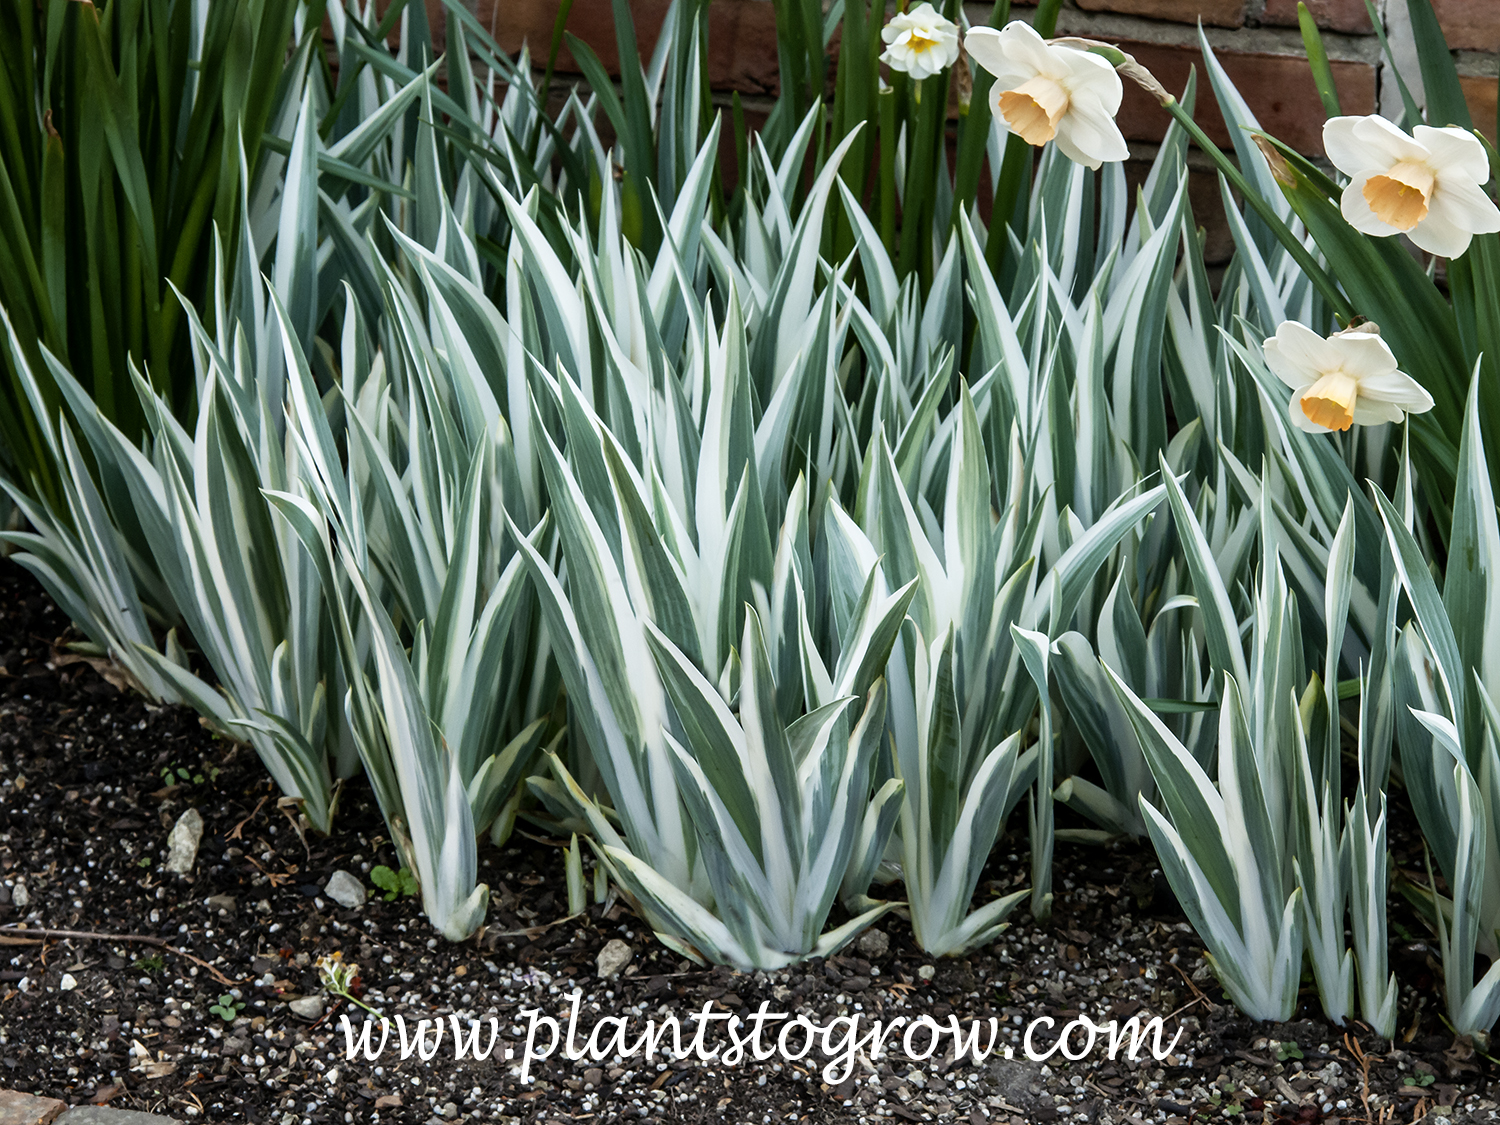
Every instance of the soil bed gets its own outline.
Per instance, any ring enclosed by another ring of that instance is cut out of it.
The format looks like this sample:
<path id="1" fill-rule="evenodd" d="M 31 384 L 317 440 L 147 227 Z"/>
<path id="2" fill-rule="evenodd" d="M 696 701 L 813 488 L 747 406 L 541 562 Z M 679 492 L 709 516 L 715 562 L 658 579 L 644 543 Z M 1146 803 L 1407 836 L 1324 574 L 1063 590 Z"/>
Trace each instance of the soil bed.
<path id="1" fill-rule="evenodd" d="M 65 663 L 66 620 L 27 573 L 0 559 L 0 927 L 0 1087 L 189 1118 L 287 1123 L 340 1122 L 784 1121 L 1145 1122 L 1409 1123 L 1429 1114 L 1459 1122 L 1495 1120 L 1492 1061 L 1444 1028 L 1435 942 L 1417 917 L 1393 898 L 1391 960 L 1402 986 L 1398 1043 L 1324 1022 L 1309 980 L 1298 1023 L 1257 1025 L 1236 1014 L 1215 983 L 1147 845 L 1057 846 L 1053 919 L 1038 927 L 1022 907 L 1001 939 L 965 960 L 932 962 L 913 946 L 907 923 L 891 916 L 843 955 L 767 975 L 698 968 L 654 941 L 625 904 L 613 900 L 568 920 L 560 842 L 519 832 L 504 849 L 481 848 L 481 876 L 493 892 L 486 930 L 462 945 L 436 938 L 411 897 L 343 909 L 324 890 L 334 871 L 348 871 L 370 888 L 370 868 L 397 861 L 363 782 L 348 786 L 333 836 L 302 835 L 251 751 L 211 736 L 191 713 L 120 693 L 87 663 Z M 574 988 L 582 989 L 579 1042 L 604 1014 L 628 1017 L 632 1042 L 646 1019 L 676 1014 L 692 1034 L 691 1013 L 753 1014 L 762 1004 L 825 1025 L 836 1016 L 1000 1019 L 1014 1059 L 952 1065 L 888 1055 L 830 1086 L 818 1052 L 797 1063 L 545 1060 L 525 1087 L 516 1078 L 527 1008 L 566 1018 Z M 347 1060 L 339 1016 L 363 1014 L 323 996 L 316 962 L 335 953 L 358 966 L 363 1000 L 391 1017 L 499 1021 L 500 1038 L 487 1061 L 455 1060 L 448 1040 L 427 1063 L 389 1046 L 379 1061 Z M 1045 1015 L 1062 1024 L 1081 1012 L 1098 1021 L 1160 1015 L 1184 1031 L 1172 1058 L 1026 1061 L 1019 1047 L 1024 1024 Z M 987 870 L 981 899 L 1025 886 L 1029 865 L 1021 816 Z M 190 876 L 165 872 L 167 833 L 189 807 L 202 814 L 205 830 Z M 1395 857 L 1401 871 L 1421 871 L 1421 843 L 1393 800 Z M 600 981 L 595 959 L 612 938 L 632 949 L 622 976 Z M 39 937 L 41 928 L 114 936 Z"/>

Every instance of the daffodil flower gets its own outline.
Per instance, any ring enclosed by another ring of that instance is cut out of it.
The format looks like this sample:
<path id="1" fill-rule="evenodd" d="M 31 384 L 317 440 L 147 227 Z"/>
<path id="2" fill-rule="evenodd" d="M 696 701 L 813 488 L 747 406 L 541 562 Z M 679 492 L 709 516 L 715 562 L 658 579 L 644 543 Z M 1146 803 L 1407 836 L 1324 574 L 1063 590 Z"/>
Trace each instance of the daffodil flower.
<path id="1" fill-rule="evenodd" d="M 1264 356 L 1271 371 L 1294 390 L 1289 407 L 1290 420 L 1301 430 L 1314 433 L 1345 431 L 1353 424 L 1368 425 L 1400 421 L 1409 413 L 1423 413 L 1433 408 L 1433 398 L 1414 379 L 1398 370 L 1398 362 L 1373 324 L 1364 324 L 1324 338 L 1300 323 L 1289 321 L 1281 323 L 1275 336 L 1263 342 Z"/>
<path id="2" fill-rule="evenodd" d="M 935 10 L 930 3 L 924 2 L 907 12 L 896 14 L 882 30 L 882 39 L 888 46 L 879 58 L 895 69 L 917 79 L 927 78 L 938 73 L 955 62 L 959 53 L 958 27 Z"/>
<path id="3" fill-rule="evenodd" d="M 1341 197 L 1343 217 L 1358 231 L 1379 237 L 1405 232 L 1415 245 L 1431 254 L 1454 259 L 1466 251 L 1474 234 L 1500 232 L 1500 211 L 1480 186 L 1489 179 L 1490 167 L 1484 148 L 1473 135 L 1458 127 L 1435 128 L 1418 124 L 1412 137 L 1379 116 L 1329 118 L 1324 127 L 1324 148 L 1333 165 L 1351 178 Z"/>
<path id="4" fill-rule="evenodd" d="M 1124 161 L 1129 149 L 1115 120 L 1124 92 L 1118 72 L 1103 58 L 1086 50 L 1050 44 L 1024 22 L 1014 21 L 1001 30 L 974 28 L 965 37 L 965 48 L 973 59 L 996 78 L 991 91 L 991 110 L 1030 145 L 1041 146 L 1052 140 L 1067 158 L 1096 170 L 1105 162 Z"/>

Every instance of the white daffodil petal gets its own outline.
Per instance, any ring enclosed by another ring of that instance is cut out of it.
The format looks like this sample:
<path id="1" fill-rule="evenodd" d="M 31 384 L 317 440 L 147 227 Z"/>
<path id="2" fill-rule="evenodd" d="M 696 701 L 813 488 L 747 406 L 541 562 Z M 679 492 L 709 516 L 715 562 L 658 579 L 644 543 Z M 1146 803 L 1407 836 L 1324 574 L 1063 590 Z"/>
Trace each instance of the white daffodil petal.
<path id="1" fill-rule="evenodd" d="M 1474 234 L 1500 232 L 1500 210 L 1474 180 L 1458 174 L 1452 175 L 1444 174 L 1439 181 L 1425 218 L 1410 233 L 1413 242 L 1427 252 L 1447 258 L 1458 257 L 1466 251 Z"/>
<path id="2" fill-rule="evenodd" d="M 1424 220 L 1406 234 L 1419 249 L 1435 256 L 1450 259 L 1462 256 L 1468 249 L 1474 233 L 1460 222 L 1455 221 L 1453 208 L 1431 208 Z"/>
<path id="3" fill-rule="evenodd" d="M 1039 73 L 1034 66 L 1025 65 L 1006 54 L 1001 31 L 986 27 L 971 29 L 964 38 L 964 47 L 974 62 L 994 77 L 995 83 L 991 91 L 991 109 L 995 109 L 999 93 L 1007 89 L 1013 89 Z"/>
<path id="4" fill-rule="evenodd" d="M 1452 177 L 1445 176 L 1439 180 L 1433 203 L 1435 208 L 1454 218 L 1459 211 L 1465 227 L 1475 234 L 1500 232 L 1500 209 L 1477 182 L 1469 179 L 1457 180 Z"/>
<path id="5" fill-rule="evenodd" d="M 1068 72 L 1063 80 L 1076 102 L 1088 99 L 1111 118 L 1118 112 L 1123 96 L 1123 85 L 1119 73 L 1101 56 L 1085 51 L 1068 48 L 1054 49 L 1054 55 L 1066 64 Z"/>
<path id="6" fill-rule="evenodd" d="M 1422 413 L 1432 409 L 1435 400 L 1415 379 L 1399 371 L 1392 371 L 1384 374 L 1361 378 L 1359 392 L 1361 401 L 1367 400 L 1389 404 L 1409 413 Z"/>
<path id="7" fill-rule="evenodd" d="M 1487 183 L 1490 173 L 1489 161 L 1483 146 L 1476 137 L 1462 128 L 1451 126 L 1438 128 L 1419 124 L 1413 131 L 1415 140 L 1429 151 L 1431 165 L 1449 174 L 1456 172 L 1478 184 Z"/>
<path id="8" fill-rule="evenodd" d="M 1361 396 L 1353 409 L 1353 422 L 1357 425 L 1365 426 L 1400 422 L 1404 417 L 1406 412 L 1394 404 Z"/>
<path id="9" fill-rule="evenodd" d="M 1425 159 L 1428 153 L 1393 125 L 1378 117 L 1343 116 L 1327 119 L 1323 129 L 1324 150 L 1329 160 L 1342 172 L 1350 176 L 1384 171 L 1402 160 Z"/>
<path id="10" fill-rule="evenodd" d="M 1378 334 L 1355 331 L 1341 334 L 1328 343 L 1336 346 L 1339 357 L 1340 368 L 1346 373 L 1360 380 L 1362 385 L 1366 379 L 1383 376 L 1397 371 L 1398 363 L 1390 348 Z"/>
<path id="11" fill-rule="evenodd" d="M 1293 362 L 1283 354 L 1281 347 L 1275 337 L 1265 341 L 1263 347 L 1264 357 L 1270 370 L 1285 384 L 1294 388 L 1301 388 L 1308 385 L 1308 371 L 1301 365 Z"/>
<path id="12" fill-rule="evenodd" d="M 1055 55 L 1059 48 L 1051 48 L 1031 26 L 1019 20 L 1013 20 L 998 33 L 999 44 L 1006 57 L 1016 65 L 1030 69 L 1034 73 L 1060 79 Z"/>
<path id="13" fill-rule="evenodd" d="M 1387 168 L 1402 161 L 1423 162 L 1429 159 L 1430 153 L 1420 144 L 1391 122 L 1377 115 L 1368 115 L 1356 119 L 1353 131 L 1355 139 L 1374 159 L 1367 159 L 1364 167 Z"/>
<path id="14" fill-rule="evenodd" d="M 1384 237 L 1399 233 L 1398 229 L 1383 221 L 1372 209 L 1365 194 L 1365 188 L 1372 176 L 1382 174 L 1367 171 L 1355 175 L 1343 192 L 1341 199 L 1341 211 L 1345 220 L 1356 230 L 1362 233 L 1378 237 Z"/>
<path id="15" fill-rule="evenodd" d="M 1274 351 L 1281 370 L 1273 363 L 1272 370 L 1292 387 L 1305 387 L 1316 381 L 1322 374 L 1339 368 L 1339 356 L 1327 340 L 1306 326 L 1296 321 L 1287 321 L 1279 325 L 1275 336 L 1266 342 L 1268 364 Z"/>
<path id="16" fill-rule="evenodd" d="M 1356 140 L 1353 129 L 1359 118 L 1352 116 L 1328 118 L 1323 127 L 1323 142 L 1325 154 L 1338 170 L 1350 176 L 1369 171 L 1374 167 L 1367 149 Z"/>
<path id="17" fill-rule="evenodd" d="M 940 71 L 943 65 L 940 58 L 935 58 L 932 49 L 914 50 L 908 44 L 913 36 L 909 34 L 904 36 L 881 55 L 882 61 L 918 80 L 927 78 Z"/>
<path id="18" fill-rule="evenodd" d="M 1059 122 L 1054 144 L 1071 160 L 1096 170 L 1105 162 L 1124 161 L 1129 155 L 1128 146 L 1112 114 L 1095 107 L 1076 103 Z"/>

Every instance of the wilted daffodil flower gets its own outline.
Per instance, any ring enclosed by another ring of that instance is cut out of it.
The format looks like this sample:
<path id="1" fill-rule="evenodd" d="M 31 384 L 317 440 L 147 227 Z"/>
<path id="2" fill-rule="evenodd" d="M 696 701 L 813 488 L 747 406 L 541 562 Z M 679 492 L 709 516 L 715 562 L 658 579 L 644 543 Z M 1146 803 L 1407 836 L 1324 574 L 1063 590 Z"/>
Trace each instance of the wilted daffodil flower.
<path id="1" fill-rule="evenodd" d="M 1128 156 L 1128 147 L 1114 119 L 1123 98 L 1122 80 L 1112 65 L 1099 55 L 1075 47 L 1050 44 L 1024 22 L 1014 21 L 1001 30 L 974 28 L 965 37 L 965 46 L 971 57 L 996 79 L 991 91 L 991 108 L 1023 141 L 1038 147 L 1052 140 L 1067 158 L 1096 170 L 1104 163 L 1122 161 Z"/>
<path id="2" fill-rule="evenodd" d="M 1275 336 L 1263 342 L 1264 355 L 1270 369 L 1294 390 L 1289 409 L 1291 421 L 1303 431 L 1318 433 L 1348 430 L 1352 424 L 1368 425 L 1401 421 L 1407 413 L 1424 413 L 1434 406 L 1432 397 L 1414 379 L 1398 370 L 1397 360 L 1381 338 L 1377 326 L 1365 323 L 1325 338 L 1300 323 L 1288 321 L 1279 325 Z"/>
<path id="3" fill-rule="evenodd" d="M 959 52 L 958 27 L 935 10 L 930 3 L 924 2 L 909 11 L 897 14 L 882 30 L 882 39 L 888 46 L 879 58 L 894 69 L 908 74 L 915 79 L 923 79 L 938 73 L 955 62 Z"/>
<path id="4" fill-rule="evenodd" d="M 1324 127 L 1324 149 L 1334 165 L 1352 179 L 1342 194 L 1341 207 L 1345 220 L 1362 233 L 1378 236 L 1406 233 L 1417 247 L 1438 256 L 1453 258 L 1465 253 L 1474 234 L 1500 232 L 1500 210 L 1481 188 L 1491 172 L 1483 145 L 1472 135 L 1459 127 L 1416 126 L 1412 137 L 1379 116 L 1347 116 L 1328 119 Z"/>

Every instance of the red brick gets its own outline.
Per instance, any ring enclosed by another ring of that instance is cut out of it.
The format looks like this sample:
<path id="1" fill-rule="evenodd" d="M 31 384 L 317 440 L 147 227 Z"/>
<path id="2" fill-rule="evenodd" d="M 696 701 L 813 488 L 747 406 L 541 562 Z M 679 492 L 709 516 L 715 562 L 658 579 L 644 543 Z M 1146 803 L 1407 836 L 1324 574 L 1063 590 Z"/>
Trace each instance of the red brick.
<path id="1" fill-rule="evenodd" d="M 1307 0 L 1308 6 L 1319 27 L 1342 32 L 1357 33 L 1372 33 L 1364 0 Z M 1298 26 L 1298 0 L 1266 0 L 1264 11 L 1260 17 L 1262 23 L 1285 26 Z"/>
<path id="2" fill-rule="evenodd" d="M 1434 0 L 1434 7 L 1451 48 L 1491 52 L 1500 51 L 1500 3 L 1495 0 Z"/>
<path id="3" fill-rule="evenodd" d="M 1475 126 L 1493 142 L 1497 142 L 1497 102 L 1500 98 L 1500 83 L 1493 77 L 1461 77 L 1460 80 Z"/>
<path id="4" fill-rule="evenodd" d="M 769 0 L 716 0 L 709 6 L 708 57 L 709 82 L 713 88 L 751 93 L 775 93 L 779 88 L 774 6 Z M 491 29 L 502 49 L 513 54 L 528 42 L 534 61 L 545 62 L 559 6 L 558 0 L 479 0 L 472 9 L 480 22 Z M 576 0 L 565 28 L 590 46 L 611 74 L 618 74 L 619 63 L 612 5 L 608 0 Z M 630 7 L 641 56 L 649 59 L 669 6 L 668 0 L 631 0 Z M 561 73 L 579 73 L 580 67 L 566 47 L 561 48 L 556 65 Z"/>
<path id="5" fill-rule="evenodd" d="M 1218 59 L 1253 111 L 1264 130 L 1307 155 L 1322 155 L 1321 132 L 1325 115 L 1304 56 L 1218 52 Z M 1198 81 L 1195 119 L 1210 137 L 1221 146 L 1231 142 L 1206 78 L 1198 48 L 1119 40 L 1119 46 L 1145 66 L 1174 94 L 1185 88 L 1190 66 L 1197 66 Z M 1162 138 L 1171 118 L 1152 97 L 1127 80 L 1119 121 L 1127 139 L 1153 142 Z M 1336 60 L 1331 64 L 1344 111 L 1350 114 L 1374 113 L 1376 101 L 1375 69 L 1370 64 Z"/>
<path id="6" fill-rule="evenodd" d="M 65 1103 L 55 1099 L 38 1097 L 10 1090 L 0 1090 L 0 1125 L 48 1125 L 67 1107 Z"/>
<path id="7" fill-rule="evenodd" d="M 1103 11 L 1194 24 L 1201 19 L 1203 23 L 1215 26 L 1234 28 L 1242 26 L 1245 18 L 1245 0 L 1077 0 L 1078 8 L 1091 11 Z"/>

